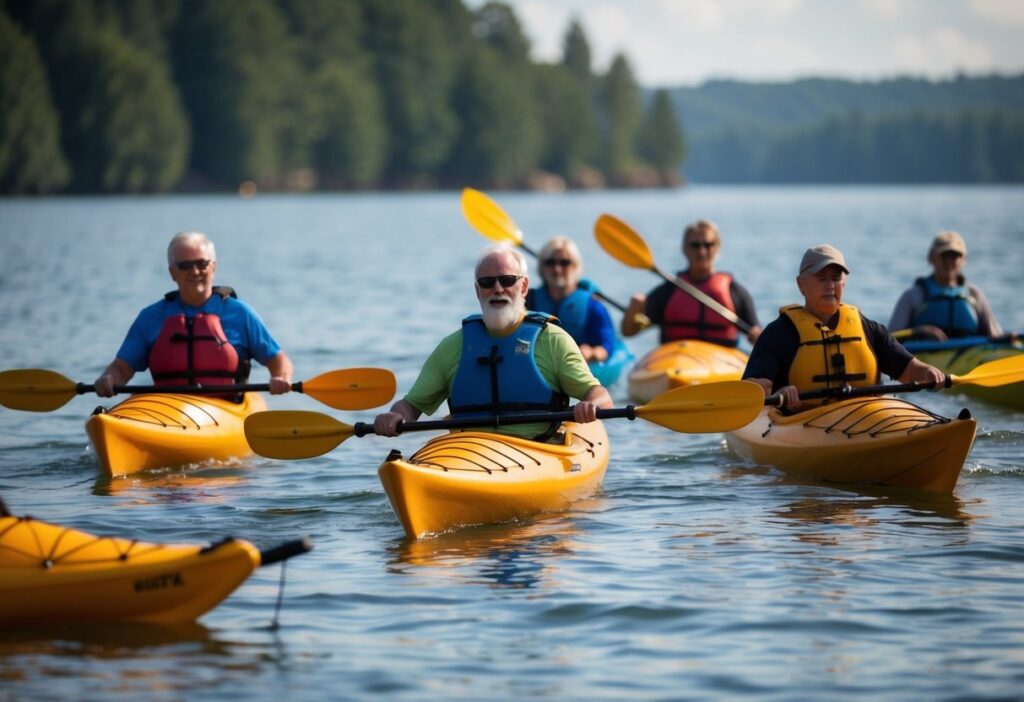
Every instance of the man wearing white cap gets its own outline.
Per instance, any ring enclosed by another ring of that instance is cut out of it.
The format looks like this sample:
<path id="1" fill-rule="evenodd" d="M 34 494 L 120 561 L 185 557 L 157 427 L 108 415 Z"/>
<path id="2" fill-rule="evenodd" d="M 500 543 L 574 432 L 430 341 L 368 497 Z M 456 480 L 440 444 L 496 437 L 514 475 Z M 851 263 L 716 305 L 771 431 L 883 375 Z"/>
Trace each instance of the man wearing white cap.
<path id="1" fill-rule="evenodd" d="M 946 378 L 941 371 L 916 359 L 880 324 L 865 317 L 854 307 L 842 303 L 842 296 L 849 269 L 841 252 L 833 246 L 822 244 L 807 249 L 802 258 L 796 283 L 804 298 L 804 305 L 791 305 L 780 308 L 780 316 L 766 327 L 752 349 L 743 377 L 761 385 L 766 395 L 777 393 L 782 396 L 783 406 L 790 410 L 813 404 L 798 397 L 803 391 L 838 389 L 846 385 L 869 386 L 878 384 L 881 372 L 904 383 L 915 382 L 941 384 Z"/>
<path id="2" fill-rule="evenodd" d="M 943 340 L 951 337 L 984 336 L 992 338 L 1004 335 L 1003 331 L 984 295 L 979 288 L 966 282 L 963 272 L 967 257 L 967 247 L 961 235 L 953 231 L 943 231 L 936 236 L 930 247 L 927 259 L 934 269 L 932 275 L 916 279 L 913 285 L 900 296 L 890 319 L 889 328 L 893 330 L 910 330 L 909 337 Z"/>

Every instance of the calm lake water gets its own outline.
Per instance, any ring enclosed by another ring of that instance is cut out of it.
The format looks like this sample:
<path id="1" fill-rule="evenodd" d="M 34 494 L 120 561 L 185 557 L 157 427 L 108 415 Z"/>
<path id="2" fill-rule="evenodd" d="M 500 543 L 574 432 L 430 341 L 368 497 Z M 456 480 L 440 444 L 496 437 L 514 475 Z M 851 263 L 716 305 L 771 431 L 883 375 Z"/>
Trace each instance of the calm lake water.
<path id="1" fill-rule="evenodd" d="M 113 480 L 99 477 L 82 425 L 98 398 L 84 395 L 48 415 L 0 410 L 0 493 L 14 512 L 102 533 L 159 541 L 208 542 L 232 534 L 264 547 L 303 534 L 316 540 L 314 552 L 290 562 L 279 629 L 271 628 L 280 569 L 261 569 L 219 607 L 186 628 L 111 626 L 64 630 L 0 631 L 0 699 L 206 700 L 339 699 L 759 699 L 1020 699 L 1024 685 L 1024 415 L 944 393 L 921 393 L 913 399 L 948 416 L 968 405 L 980 421 L 978 439 L 952 498 L 903 495 L 798 482 L 731 457 L 720 435 L 689 437 L 643 422 L 609 421 L 613 457 L 602 492 L 568 512 L 525 523 L 473 529 L 415 543 L 406 542 L 375 474 L 391 447 L 410 454 L 427 436 L 352 439 L 324 457 L 295 463 L 256 458 L 231 466 L 172 470 Z M 298 380 L 335 368 L 376 365 L 392 368 L 404 393 L 433 345 L 475 307 L 470 267 L 486 241 L 463 222 L 457 192 L 440 194 L 0 200 L 0 356 L 3 368 L 42 367 L 90 383 L 114 354 L 137 310 L 171 288 L 164 257 L 167 240 L 178 229 L 201 228 L 218 244 L 218 283 L 232 285 L 256 307 L 296 363 Z M 804 247 L 828 241 L 842 248 L 853 271 L 845 299 L 884 323 L 899 292 L 926 269 L 925 252 L 936 230 L 959 229 L 971 248 L 968 273 L 987 293 L 1005 328 L 1024 331 L 1024 308 L 1018 303 L 1024 259 L 1024 190 L 1017 188 L 734 188 L 552 195 L 493 193 L 536 249 L 555 233 L 576 237 L 590 276 L 619 301 L 659 282 L 651 273 L 626 269 L 602 252 L 592 238 L 592 222 L 604 211 L 623 217 L 645 235 L 662 269 L 678 268 L 681 225 L 705 217 L 721 225 L 725 242 L 720 263 L 753 292 L 763 323 L 796 297 L 794 270 Z M 321 409 L 347 422 L 371 419 L 373 412 L 339 413 L 298 394 L 269 400 L 273 409 Z M 656 343 L 651 332 L 634 340 L 638 355 Z M 624 382 L 612 392 L 624 404 Z"/>

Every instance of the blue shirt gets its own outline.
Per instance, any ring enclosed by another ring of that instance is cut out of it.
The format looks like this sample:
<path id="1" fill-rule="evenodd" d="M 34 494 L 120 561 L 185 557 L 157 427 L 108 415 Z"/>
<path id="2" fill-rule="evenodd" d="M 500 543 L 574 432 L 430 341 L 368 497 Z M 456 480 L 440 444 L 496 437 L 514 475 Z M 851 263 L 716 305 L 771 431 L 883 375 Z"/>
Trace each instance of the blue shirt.
<path id="1" fill-rule="evenodd" d="M 164 299 L 143 309 L 132 324 L 116 356 L 123 360 L 136 372 L 144 370 L 148 367 L 149 354 L 160 333 L 166 318 L 184 313 L 188 319 L 199 313 L 214 314 L 219 317 L 227 339 L 237 351 L 240 361 L 254 359 L 265 366 L 282 349 L 272 336 L 257 313 L 247 304 L 235 298 L 214 294 L 201 307 L 194 307 L 184 304 L 178 296 L 171 300 Z"/>

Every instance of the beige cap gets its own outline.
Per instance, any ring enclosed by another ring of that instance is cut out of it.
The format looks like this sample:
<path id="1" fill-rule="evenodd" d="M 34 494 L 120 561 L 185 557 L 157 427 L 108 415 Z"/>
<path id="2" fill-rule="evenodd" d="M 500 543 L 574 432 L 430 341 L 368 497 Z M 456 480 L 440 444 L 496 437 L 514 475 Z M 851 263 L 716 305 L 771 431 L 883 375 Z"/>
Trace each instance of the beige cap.
<path id="1" fill-rule="evenodd" d="M 833 246 L 826 244 L 820 244 L 812 247 L 806 250 L 800 264 L 799 275 L 808 272 L 815 274 L 819 272 L 830 265 L 839 265 L 847 274 L 851 273 L 845 263 L 844 255 Z"/>
<path id="2" fill-rule="evenodd" d="M 967 256 L 967 247 L 961 235 L 954 231 L 942 231 L 937 234 L 932 243 L 929 252 L 929 257 L 934 254 L 940 254 L 951 251 Z"/>

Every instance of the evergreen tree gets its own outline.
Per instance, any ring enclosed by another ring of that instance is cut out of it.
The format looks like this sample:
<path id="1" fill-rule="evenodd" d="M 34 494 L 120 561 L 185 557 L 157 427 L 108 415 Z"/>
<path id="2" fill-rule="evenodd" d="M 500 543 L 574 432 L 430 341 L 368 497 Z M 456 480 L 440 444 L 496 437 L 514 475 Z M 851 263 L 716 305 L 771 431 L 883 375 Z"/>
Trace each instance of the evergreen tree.
<path id="1" fill-rule="evenodd" d="M 508 187 L 519 184 L 537 164 L 541 140 L 531 84 L 525 72 L 503 70 L 503 64 L 496 51 L 487 46 L 480 46 L 472 60 L 465 63 L 453 97 L 453 104 L 462 118 L 460 133 L 452 158 L 446 170 L 448 180 L 457 184 L 476 183 Z"/>
<path id="2" fill-rule="evenodd" d="M 602 85 L 600 106 L 603 131 L 602 160 L 605 172 L 613 179 L 623 179 L 637 166 L 638 160 L 636 151 L 638 132 L 642 116 L 639 95 L 639 88 L 628 60 L 624 55 L 618 54 L 614 58 Z"/>
<path id="3" fill-rule="evenodd" d="M 51 96 L 49 83 L 37 47 L 31 38 L 22 32 L 4 12 L 0 9 L 0 193 L 46 193 L 62 188 L 70 180 L 70 168 L 60 146 L 58 117 Z"/>
<path id="4" fill-rule="evenodd" d="M 657 90 L 647 115 L 640 139 L 640 152 L 645 161 L 664 173 L 679 167 L 685 155 L 684 141 L 675 112 L 666 90 Z"/>
<path id="5" fill-rule="evenodd" d="M 112 28 L 104 28 L 75 38 L 65 68 L 68 84 L 78 87 L 75 96 L 66 98 L 63 103 L 68 108 L 63 114 L 65 147 L 74 165 L 76 190 L 115 192 L 143 192 L 168 190 L 177 183 L 185 169 L 189 140 L 188 126 L 166 65 L 153 55 L 136 47 Z"/>
<path id="6" fill-rule="evenodd" d="M 323 104 L 322 122 L 323 132 L 315 144 L 314 165 L 325 186 L 332 188 L 362 188 L 377 184 L 384 167 L 387 151 L 387 135 L 381 98 L 377 87 L 359 69 L 337 62 L 326 64 L 318 73 L 314 85 L 314 92 L 327 97 Z"/>
<path id="7" fill-rule="evenodd" d="M 302 142 L 289 131 L 302 119 L 301 110 L 293 103 L 294 93 L 289 89 L 299 81 L 300 70 L 294 56 L 294 46 L 287 35 L 285 18 L 271 0 L 185 0 L 178 29 L 174 37 L 175 67 L 183 88 L 186 105 L 192 118 L 193 142 L 191 165 L 198 172 L 230 185 L 249 179 L 274 187 L 283 181 L 287 169 L 297 167 L 306 154 L 294 154 Z"/>
<path id="8" fill-rule="evenodd" d="M 451 108 L 449 100 L 456 69 L 457 50 L 435 12 L 426 3 L 414 3 L 401 0 L 365 0 L 364 8 L 367 24 L 374 29 L 367 36 L 367 46 L 374 57 L 376 83 L 381 89 L 390 136 L 386 175 L 393 184 L 418 185 L 433 182 L 440 167 L 449 159 L 458 128 L 458 118 Z"/>
<path id="9" fill-rule="evenodd" d="M 596 148 L 596 125 L 592 102 L 584 85 L 565 66 L 541 65 L 534 69 L 537 100 L 543 138 L 543 146 L 541 150 L 541 164 L 544 169 L 558 174 L 571 180 L 589 161 Z"/>
<path id="10" fill-rule="evenodd" d="M 578 19 L 574 18 L 570 23 L 563 41 L 563 58 L 562 63 L 579 82 L 588 87 L 592 78 L 592 58 L 589 42 Z"/>

